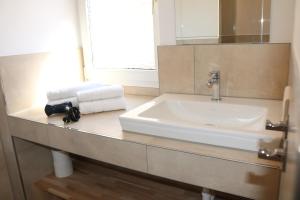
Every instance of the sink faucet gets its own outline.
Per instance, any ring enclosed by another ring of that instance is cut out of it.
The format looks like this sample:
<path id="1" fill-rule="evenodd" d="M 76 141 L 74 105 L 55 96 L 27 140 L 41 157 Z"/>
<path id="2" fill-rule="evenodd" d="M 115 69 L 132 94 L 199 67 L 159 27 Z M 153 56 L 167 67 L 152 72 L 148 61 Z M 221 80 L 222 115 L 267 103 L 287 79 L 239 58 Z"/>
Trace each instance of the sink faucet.
<path id="1" fill-rule="evenodd" d="M 208 86 L 209 87 L 213 89 L 213 93 L 212 98 L 213 101 L 219 101 L 221 100 L 220 93 L 220 71 L 218 70 L 214 70 L 209 73 L 210 79 L 209 79 L 207 84 Z"/>

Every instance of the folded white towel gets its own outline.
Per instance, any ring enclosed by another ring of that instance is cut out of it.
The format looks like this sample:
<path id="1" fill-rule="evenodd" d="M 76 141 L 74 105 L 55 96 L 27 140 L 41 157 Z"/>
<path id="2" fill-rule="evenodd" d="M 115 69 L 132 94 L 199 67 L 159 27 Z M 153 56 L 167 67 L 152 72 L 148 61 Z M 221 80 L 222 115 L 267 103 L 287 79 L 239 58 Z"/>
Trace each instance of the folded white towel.
<path id="1" fill-rule="evenodd" d="M 106 99 L 115 98 L 124 96 L 124 91 L 122 86 L 120 85 L 108 85 L 110 86 L 105 86 L 81 91 L 77 92 L 77 97 L 79 102 L 92 101 Z"/>
<path id="2" fill-rule="evenodd" d="M 51 105 L 55 105 L 64 103 L 69 102 L 73 103 L 72 104 L 72 106 L 78 107 L 79 106 L 78 102 L 77 97 L 72 97 L 70 98 L 60 99 L 58 100 L 48 101 L 48 103 L 46 104 Z"/>
<path id="3" fill-rule="evenodd" d="M 122 98 L 117 98 L 109 99 L 94 101 L 83 102 L 79 102 L 79 109 L 81 114 L 86 114 L 99 112 L 126 109 L 126 102 L 123 96 Z"/>
<path id="4" fill-rule="evenodd" d="M 53 90 L 47 92 L 47 97 L 49 101 L 64 99 L 74 97 L 76 97 L 78 91 L 90 89 L 103 86 L 105 85 L 103 83 L 95 82 L 84 82 L 82 83 L 76 84 L 72 86 Z"/>

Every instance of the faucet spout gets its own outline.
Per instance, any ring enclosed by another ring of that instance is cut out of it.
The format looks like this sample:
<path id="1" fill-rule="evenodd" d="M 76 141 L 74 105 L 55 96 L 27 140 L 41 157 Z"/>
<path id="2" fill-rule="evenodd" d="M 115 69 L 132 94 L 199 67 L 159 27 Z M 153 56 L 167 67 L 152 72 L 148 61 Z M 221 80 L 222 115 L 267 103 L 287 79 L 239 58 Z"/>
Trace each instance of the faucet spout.
<path id="1" fill-rule="evenodd" d="M 220 71 L 216 70 L 217 71 L 211 71 L 209 74 L 210 78 L 207 83 L 207 86 L 213 90 L 212 100 L 216 101 L 220 101 L 221 100 L 220 93 Z"/>

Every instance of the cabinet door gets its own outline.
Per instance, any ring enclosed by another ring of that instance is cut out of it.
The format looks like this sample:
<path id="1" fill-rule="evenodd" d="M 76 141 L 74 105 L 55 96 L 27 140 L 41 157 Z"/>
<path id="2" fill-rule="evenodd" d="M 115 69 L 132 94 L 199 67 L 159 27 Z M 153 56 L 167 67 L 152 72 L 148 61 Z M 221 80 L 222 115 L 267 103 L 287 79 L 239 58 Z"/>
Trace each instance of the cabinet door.
<path id="1" fill-rule="evenodd" d="M 206 188 L 252 199 L 263 200 L 278 200 L 278 188 L 280 180 L 280 170 L 256 165 L 232 161 L 197 155 L 159 148 L 153 147 L 148 147 L 147 151 L 148 155 L 148 169 L 149 173 L 155 175 L 190 184 L 200 186 Z"/>

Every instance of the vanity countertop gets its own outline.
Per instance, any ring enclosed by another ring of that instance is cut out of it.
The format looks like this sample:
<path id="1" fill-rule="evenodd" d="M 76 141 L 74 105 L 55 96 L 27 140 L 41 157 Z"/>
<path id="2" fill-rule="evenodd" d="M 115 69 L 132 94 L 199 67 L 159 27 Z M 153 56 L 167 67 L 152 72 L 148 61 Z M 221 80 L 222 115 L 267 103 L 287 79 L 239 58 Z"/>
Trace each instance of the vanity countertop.
<path id="1" fill-rule="evenodd" d="M 277 169 L 281 169 L 281 163 L 276 161 L 272 161 L 260 159 L 257 157 L 257 153 L 253 152 L 227 148 L 190 142 L 171 139 L 122 131 L 122 130 L 119 120 L 120 115 L 127 111 L 116 111 L 85 115 L 82 115 L 78 122 L 65 125 L 62 120 L 62 116 L 52 116 L 48 118 L 45 114 L 43 108 L 37 108 L 39 107 L 25 110 L 15 113 L 9 115 L 9 120 L 14 126 L 18 126 L 17 122 L 26 121 L 27 124 L 34 123 L 40 126 L 49 126 L 70 130 L 78 131 L 81 133 L 91 134 L 102 137 L 144 145 L 151 147 L 157 147 L 206 157 L 210 157 L 220 159 L 249 164 L 262 166 Z M 134 108 L 156 97 L 146 96 L 127 95 L 126 98 L 128 105 L 128 109 Z M 33 137 L 29 138 L 25 135 L 23 136 L 15 131 L 11 131 L 13 136 L 39 143 L 43 140 L 48 140 L 47 136 L 40 136 L 38 140 Z M 80 151 L 82 151 L 82 155 L 84 155 L 85 147 L 81 146 Z M 62 140 L 65 135 L 61 134 Z M 276 104 L 280 105 L 280 100 Z M 47 134 L 52 134 L 48 130 Z"/>

